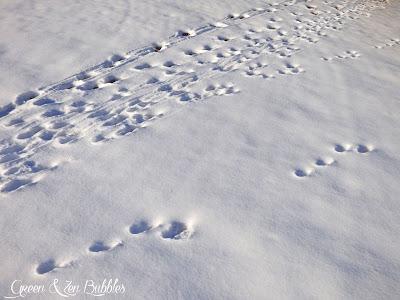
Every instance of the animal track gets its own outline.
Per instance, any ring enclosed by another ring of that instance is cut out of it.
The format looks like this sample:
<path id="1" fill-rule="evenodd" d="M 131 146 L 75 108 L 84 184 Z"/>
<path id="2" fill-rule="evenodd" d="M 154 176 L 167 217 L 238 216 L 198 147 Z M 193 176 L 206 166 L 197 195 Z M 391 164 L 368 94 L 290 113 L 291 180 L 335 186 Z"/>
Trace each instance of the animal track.
<path id="1" fill-rule="evenodd" d="M 152 229 L 152 226 L 147 223 L 148 222 L 143 220 L 139 222 L 131 225 L 129 229 L 129 232 L 134 235 L 146 232 Z"/>
<path id="2" fill-rule="evenodd" d="M 278 74 L 283 75 L 294 75 L 299 74 L 305 72 L 303 68 L 299 67 L 301 66 L 297 64 L 286 63 L 284 68 L 277 70 Z"/>
<path id="3" fill-rule="evenodd" d="M 192 37 L 196 35 L 196 31 L 194 30 L 188 29 L 190 30 L 179 30 L 176 34 L 177 37 Z"/>
<path id="4" fill-rule="evenodd" d="M 318 169 L 324 168 L 335 164 L 336 160 L 332 157 L 328 157 L 322 158 L 320 157 L 315 160 L 313 164 L 305 168 L 298 168 L 293 171 L 294 177 L 301 178 L 310 176 L 318 171 Z M 364 155 L 374 150 L 373 146 L 360 144 L 356 145 L 350 144 L 335 144 L 332 149 L 334 153 L 342 154 L 350 152 L 353 152 Z"/>
<path id="5" fill-rule="evenodd" d="M 398 38 L 392 38 L 388 40 L 387 40 L 380 44 L 375 45 L 375 48 L 379 49 L 383 49 L 388 47 L 399 46 L 400 44 L 400 39 Z"/>
<path id="6" fill-rule="evenodd" d="M 240 90 L 233 86 L 235 85 L 229 83 L 227 84 L 212 84 L 208 86 L 205 90 L 205 96 L 217 96 L 226 95 L 235 94 L 240 92 Z"/>
<path id="7" fill-rule="evenodd" d="M 87 82 L 77 87 L 79 90 L 86 91 L 94 90 L 99 88 L 99 87 L 96 81 L 90 81 L 88 82 Z"/>
<path id="8" fill-rule="evenodd" d="M 0 118 L 4 117 L 8 115 L 10 113 L 15 109 L 15 105 L 11 103 L 9 104 L 8 104 L 0 108 Z"/>
<path id="9" fill-rule="evenodd" d="M 316 159 L 315 164 L 316 166 L 321 167 L 325 167 L 333 164 L 336 161 L 333 158 L 329 157 L 328 158 L 322 159 L 323 158 Z"/>
<path id="10" fill-rule="evenodd" d="M 0 177 L 0 192 L 7 193 L 32 185 L 40 180 L 38 173 L 50 171 L 52 166 L 30 167 L 23 164 L 34 160 L 35 155 L 49 147 L 71 144 L 80 139 L 87 139 L 95 143 L 108 141 L 127 135 L 151 124 L 170 111 L 163 107 L 173 107 L 174 102 L 183 104 L 207 99 L 213 96 L 232 95 L 241 91 L 232 83 L 224 83 L 223 77 L 229 72 L 237 71 L 247 77 L 257 77 L 267 79 L 279 78 L 304 72 L 304 68 L 292 62 L 292 58 L 301 50 L 303 42 L 316 43 L 331 30 L 340 30 L 345 23 L 381 6 L 379 2 L 346 2 L 342 4 L 326 3 L 317 8 L 312 3 L 289 1 L 281 3 L 269 4 L 240 13 L 233 13 L 211 24 L 204 24 L 195 29 L 180 30 L 165 40 L 122 54 L 114 54 L 99 64 L 47 87 L 22 93 L 12 102 L 0 107 L 0 125 L 8 127 L 7 135 L 0 142 L 0 153 L 13 146 L 21 146 L 22 150 L 14 153 L 0 154 L 0 165 L 3 171 Z M 359 52 L 348 51 L 338 55 L 334 59 L 358 58 Z M 399 40 L 393 39 L 390 43 L 397 44 Z M 309 174 L 304 170 L 297 175 Z M 360 153 L 366 153 L 364 148 L 360 148 Z"/>
<path id="11" fill-rule="evenodd" d="M 335 144 L 334 150 L 337 152 L 341 153 L 346 151 L 350 148 L 349 147 L 348 145 L 342 146 L 344 145 L 337 144 L 336 146 Z"/>
<path id="12" fill-rule="evenodd" d="M 156 226 L 150 225 L 150 223 L 145 220 L 141 220 L 129 226 L 129 233 L 133 235 L 137 235 L 153 231 L 158 233 L 164 239 L 169 239 L 178 240 L 180 239 L 185 240 L 190 238 L 193 234 L 193 229 L 187 224 L 183 222 L 174 220 L 170 223 L 164 224 L 159 224 Z"/>
<path id="13" fill-rule="evenodd" d="M 157 224 L 157 226 L 153 226 L 147 221 L 142 219 L 137 222 L 132 224 L 128 229 L 130 235 L 136 236 L 148 232 L 153 232 L 159 236 L 162 240 L 189 240 L 193 235 L 193 227 L 188 225 L 189 224 L 179 221 L 172 221 L 171 223 L 163 224 Z M 65 268 L 74 264 L 81 259 L 87 259 L 91 256 L 83 255 L 79 256 L 77 255 L 73 261 L 69 261 L 58 263 L 52 258 L 46 260 L 36 266 L 35 271 L 36 275 L 44 275 L 58 269 Z M 109 243 L 99 240 L 94 241 L 87 249 L 86 254 L 98 255 L 103 252 L 105 254 L 117 248 L 124 246 L 124 248 L 129 247 L 129 244 L 119 239 L 117 239 Z"/>
<path id="14" fill-rule="evenodd" d="M 162 231 L 161 236 L 165 239 L 169 239 L 178 240 L 182 239 L 184 240 L 189 238 L 192 234 L 192 232 L 188 229 L 187 225 L 181 222 L 177 221 L 173 221 L 170 225 L 169 223 L 167 230 Z"/>
<path id="15" fill-rule="evenodd" d="M 371 146 L 367 146 L 360 144 L 358 146 L 357 144 L 356 151 L 359 153 L 365 154 L 366 153 L 373 151 L 373 148 Z"/>
<path id="16" fill-rule="evenodd" d="M 32 184 L 33 182 L 29 179 L 13 179 L 3 185 L 2 189 L 1 187 L 1 192 L 8 193 L 14 191 L 15 191 L 21 188 Z"/>
<path id="17" fill-rule="evenodd" d="M 38 92 L 30 91 L 25 93 L 24 93 L 20 95 L 17 97 L 15 102 L 17 105 L 21 105 L 39 96 Z"/>
<path id="18" fill-rule="evenodd" d="M 141 64 L 136 66 L 135 69 L 140 70 L 148 69 L 152 67 L 151 66 L 149 63 L 143 63 Z"/>
<path id="19" fill-rule="evenodd" d="M 36 269 L 36 274 L 40 275 L 44 275 L 55 270 L 55 269 L 64 268 L 65 268 L 73 264 L 73 262 L 72 262 L 56 263 L 54 259 L 49 259 L 39 264 Z"/>
<path id="20" fill-rule="evenodd" d="M 336 55 L 333 57 L 322 57 L 321 59 L 325 61 L 331 61 L 335 59 L 340 59 L 338 60 L 344 59 L 348 59 L 348 58 L 352 59 L 356 59 L 360 57 L 361 55 L 360 53 L 354 50 L 348 50 L 340 54 Z"/>
<path id="21" fill-rule="evenodd" d="M 56 268 L 55 261 L 52 259 L 50 259 L 38 265 L 37 269 L 36 270 L 37 274 L 41 274 L 40 275 L 50 272 Z"/>
<path id="22" fill-rule="evenodd" d="M 48 98 L 42 98 L 34 102 L 34 105 L 41 106 L 49 105 L 50 104 L 54 104 L 55 102 L 55 100 Z"/>
<path id="23" fill-rule="evenodd" d="M 47 117 L 48 118 L 53 117 L 60 116 L 64 114 L 64 112 L 57 109 L 51 109 L 47 111 L 42 114 L 43 117 Z"/>
<path id="24" fill-rule="evenodd" d="M 370 152 L 374 150 L 373 146 L 369 145 L 357 144 L 359 145 L 347 144 L 336 144 L 334 147 L 334 151 L 339 153 L 343 153 L 352 151 L 357 153 L 364 154 Z"/>
<path id="25" fill-rule="evenodd" d="M 120 241 L 109 244 L 107 244 L 101 241 L 96 241 L 88 248 L 89 252 L 91 252 L 96 253 L 101 252 L 113 250 L 115 248 L 123 245 L 124 244 Z"/>

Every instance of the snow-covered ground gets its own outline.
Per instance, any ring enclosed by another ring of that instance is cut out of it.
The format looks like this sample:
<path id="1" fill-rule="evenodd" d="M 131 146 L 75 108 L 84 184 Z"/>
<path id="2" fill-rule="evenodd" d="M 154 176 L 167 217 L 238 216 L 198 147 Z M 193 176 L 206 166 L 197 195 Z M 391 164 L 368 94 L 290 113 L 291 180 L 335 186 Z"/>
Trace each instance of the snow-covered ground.
<path id="1" fill-rule="evenodd" d="M 9 297 L 26 296 L 33 299 L 57 299 L 69 295 L 73 298 L 92 299 L 93 284 L 111 280 L 119 282 L 104 295 L 104 299 L 400 299 L 400 42 L 399 1 L 357 0 L 327 1 L 171 0 L 140 1 L 136 0 L 92 1 L 5 0 L 0 2 L 0 210 L 0 296 Z M 68 281 L 79 286 L 79 290 L 65 290 Z M 19 287 L 37 286 L 19 294 Z"/>

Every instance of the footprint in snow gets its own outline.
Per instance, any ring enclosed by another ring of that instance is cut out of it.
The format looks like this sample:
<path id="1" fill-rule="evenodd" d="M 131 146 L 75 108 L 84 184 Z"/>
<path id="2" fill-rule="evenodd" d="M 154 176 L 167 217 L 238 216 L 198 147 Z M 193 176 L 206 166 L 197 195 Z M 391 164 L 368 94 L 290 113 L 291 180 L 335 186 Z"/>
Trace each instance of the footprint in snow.
<path id="1" fill-rule="evenodd" d="M 188 225 L 183 222 L 178 221 L 174 221 L 168 224 L 161 224 L 157 226 L 152 226 L 148 221 L 142 220 L 132 224 L 129 228 L 129 232 L 133 235 L 137 235 L 152 231 L 153 230 L 157 230 L 155 231 L 161 230 L 161 237 L 165 239 L 178 240 L 184 240 L 190 238 L 193 232 L 190 229 Z"/>
<path id="2" fill-rule="evenodd" d="M 131 225 L 129 228 L 129 232 L 134 235 L 140 234 L 148 231 L 152 229 L 152 227 L 147 221 L 141 220 L 143 221 L 140 221 Z"/>
<path id="3" fill-rule="evenodd" d="M 110 251 L 118 247 L 123 245 L 124 244 L 120 241 L 109 244 L 107 244 L 102 241 L 96 241 L 88 248 L 89 252 L 95 253 L 107 251 Z"/>
<path id="4" fill-rule="evenodd" d="M 53 259 L 49 259 L 39 264 L 36 268 L 36 274 L 41 275 L 43 275 L 53 271 L 56 269 L 61 268 L 65 268 L 72 265 L 73 263 L 73 261 L 66 262 L 62 263 L 55 263 L 57 262 Z"/>
<path id="5" fill-rule="evenodd" d="M 311 176 L 316 170 L 315 168 L 320 168 L 329 166 L 334 165 L 335 161 L 331 156 L 326 158 L 319 158 L 314 161 L 314 166 L 303 169 L 299 168 L 294 170 L 293 173 L 295 177 L 300 178 Z M 334 152 L 341 154 L 347 153 L 352 151 L 353 152 L 364 155 L 374 150 L 374 149 L 371 145 L 357 144 L 359 145 L 345 144 L 336 144 L 333 148 Z"/>
<path id="6" fill-rule="evenodd" d="M 177 221 L 174 221 L 168 225 L 167 229 L 161 232 L 161 234 L 162 238 L 166 239 L 177 240 L 186 240 L 190 238 L 192 234 L 192 232 L 185 223 Z"/>

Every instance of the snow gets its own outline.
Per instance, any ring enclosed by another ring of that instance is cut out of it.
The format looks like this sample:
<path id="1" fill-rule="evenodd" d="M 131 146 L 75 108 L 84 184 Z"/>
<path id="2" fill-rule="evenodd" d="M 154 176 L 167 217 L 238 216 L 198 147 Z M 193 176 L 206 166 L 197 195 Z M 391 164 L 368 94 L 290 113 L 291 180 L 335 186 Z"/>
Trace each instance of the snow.
<path id="1" fill-rule="evenodd" d="M 400 24 L 397 20 L 400 3 L 395 1 L 233 1 L 96 1 L 95 5 L 86 1 L 65 2 L 39 0 L 35 1 L 5 1 L 0 4 L 0 66 L 2 70 L 0 122 L 0 190 L 0 296 L 11 296 L 10 286 L 14 280 L 45 286 L 46 290 L 29 298 L 48 299 L 63 298 L 50 293 L 48 287 L 56 280 L 83 285 L 88 280 L 118 279 L 125 287 L 124 294 L 107 294 L 106 299 L 394 299 L 400 297 L 399 184 L 400 173 L 399 110 Z M 90 299 L 81 289 L 74 298 Z"/>

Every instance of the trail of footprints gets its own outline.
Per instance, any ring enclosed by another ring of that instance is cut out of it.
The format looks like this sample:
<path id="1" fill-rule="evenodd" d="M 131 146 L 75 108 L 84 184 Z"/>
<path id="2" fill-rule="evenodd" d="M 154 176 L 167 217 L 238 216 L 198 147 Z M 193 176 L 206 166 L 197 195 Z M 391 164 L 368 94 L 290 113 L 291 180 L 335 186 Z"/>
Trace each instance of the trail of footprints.
<path id="1" fill-rule="evenodd" d="M 125 239 L 142 236 L 145 238 L 151 238 L 151 233 L 165 241 L 187 241 L 194 235 L 193 225 L 176 220 L 166 224 L 161 223 L 152 223 L 140 218 L 138 221 L 127 227 L 125 231 L 127 235 Z M 82 259 L 87 259 L 92 255 L 97 255 L 109 252 L 121 247 L 126 247 L 126 243 L 120 239 L 116 239 L 111 241 L 96 240 L 91 243 L 86 250 L 84 255 L 77 256 L 75 259 L 69 260 L 57 260 L 54 258 L 47 259 L 35 266 L 34 270 L 34 274 L 39 275 L 43 275 L 61 269 L 70 267 L 77 263 Z"/>
<path id="2" fill-rule="evenodd" d="M 157 222 L 150 222 L 144 219 L 139 219 L 124 230 L 129 236 L 134 237 L 142 236 L 149 239 L 151 233 L 166 241 L 185 241 L 191 238 L 194 233 L 193 225 L 177 220 L 165 224 Z M 88 259 L 87 255 L 99 255 L 99 253 L 106 253 L 114 250 L 120 247 L 124 247 L 126 244 L 122 239 L 116 239 L 111 241 L 95 240 L 89 245 L 86 252 L 86 256 L 81 256 L 72 260 L 63 260 L 57 261 L 52 257 L 36 265 L 34 273 L 37 275 L 44 275 L 56 270 L 70 267 L 77 263 L 79 259 Z M 293 171 L 293 175 L 298 178 L 308 177 L 313 175 L 324 168 L 334 165 L 337 161 L 330 155 L 325 157 L 317 157 L 310 167 L 304 168 L 298 168 Z M 356 145 L 350 144 L 335 144 L 332 149 L 333 153 L 342 154 L 353 152 L 364 156 L 374 150 L 373 146 L 361 144 Z"/>
<path id="3" fill-rule="evenodd" d="M 388 47 L 400 46 L 400 38 L 393 38 L 386 40 L 379 44 L 375 45 L 375 48 L 380 49 L 384 49 Z"/>
<path id="4" fill-rule="evenodd" d="M 97 144 L 130 134 L 153 123 L 167 115 L 172 115 L 177 108 L 172 103 L 200 102 L 214 96 L 229 96 L 240 92 L 240 87 L 223 79 L 228 72 L 237 72 L 243 76 L 271 80 L 304 73 L 306 69 L 297 63 L 295 57 L 304 43 L 315 45 L 322 38 L 327 37 L 330 30 L 339 30 L 350 20 L 366 15 L 369 11 L 381 7 L 382 1 L 360 2 L 344 1 L 327 1 L 319 7 L 310 2 L 287 1 L 279 4 L 270 4 L 241 13 L 232 13 L 222 20 L 193 29 L 180 30 L 167 40 L 122 54 L 115 54 L 100 64 L 55 84 L 35 91 L 28 91 L 16 97 L 15 101 L 0 108 L 0 125 L 7 129 L 0 143 L 0 191 L 5 194 L 36 183 L 46 174 L 58 166 L 57 162 L 36 161 L 35 155 L 48 147 L 59 147 L 83 139 Z M 336 58 L 358 57 L 358 52 L 349 51 Z"/>
<path id="5" fill-rule="evenodd" d="M 297 178 L 301 178 L 313 176 L 323 170 L 323 169 L 336 164 L 338 162 L 332 156 L 328 156 L 322 157 L 322 156 L 315 159 L 313 163 L 311 163 L 308 167 L 302 168 L 297 168 L 293 170 L 293 175 Z M 347 144 L 335 144 L 332 149 L 332 153 L 341 154 L 345 154 L 351 152 L 363 155 L 367 154 L 374 150 L 374 147 L 370 145 L 358 144 L 359 145 Z"/>
<path id="6" fill-rule="evenodd" d="M 358 59 L 361 55 L 358 51 L 352 50 L 347 50 L 343 52 L 332 57 L 322 57 L 321 59 L 325 61 L 341 60 L 346 59 Z"/>

